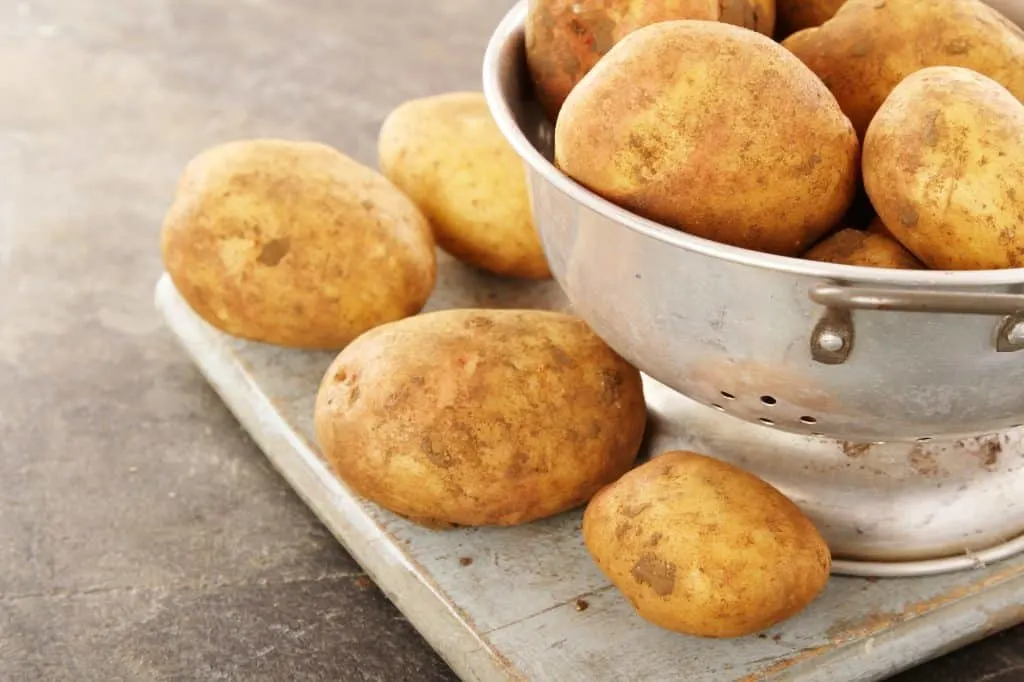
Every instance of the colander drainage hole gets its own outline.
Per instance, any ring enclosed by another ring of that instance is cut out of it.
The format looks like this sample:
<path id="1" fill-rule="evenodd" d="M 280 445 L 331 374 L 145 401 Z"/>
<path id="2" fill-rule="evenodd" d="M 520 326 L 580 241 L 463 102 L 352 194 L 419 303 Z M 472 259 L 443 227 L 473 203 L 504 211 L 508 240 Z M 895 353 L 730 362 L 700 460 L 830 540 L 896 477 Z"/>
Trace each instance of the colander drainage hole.
<path id="1" fill-rule="evenodd" d="M 777 401 L 773 396 L 768 395 L 764 395 L 760 397 L 761 402 L 766 406 L 772 406 L 776 405 Z"/>
<path id="2" fill-rule="evenodd" d="M 722 397 L 728 400 L 735 400 L 735 396 L 734 395 L 730 393 L 725 391 L 721 391 L 720 393 Z"/>
<path id="3" fill-rule="evenodd" d="M 759 422 L 760 422 L 765 425 L 772 426 L 776 423 L 772 420 L 767 418 L 761 417 L 763 418 L 759 418 Z"/>
<path id="4" fill-rule="evenodd" d="M 711 407 L 721 412 L 725 412 L 725 408 L 722 406 L 718 404 L 711 404 Z"/>
<path id="5" fill-rule="evenodd" d="M 817 418 L 810 416 L 802 416 L 799 421 L 804 424 L 811 425 L 817 423 Z"/>
<path id="6" fill-rule="evenodd" d="M 930 437 L 920 437 L 915 440 L 918 442 L 923 443 L 931 441 L 933 439 Z"/>

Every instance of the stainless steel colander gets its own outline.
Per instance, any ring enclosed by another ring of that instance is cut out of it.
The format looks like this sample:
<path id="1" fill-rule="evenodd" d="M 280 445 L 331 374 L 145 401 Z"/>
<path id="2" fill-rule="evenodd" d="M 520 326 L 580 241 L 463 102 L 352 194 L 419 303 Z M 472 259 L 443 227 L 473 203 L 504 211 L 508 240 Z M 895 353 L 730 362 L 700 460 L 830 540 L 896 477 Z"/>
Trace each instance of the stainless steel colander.
<path id="1" fill-rule="evenodd" d="M 524 0 L 509 13 L 494 35 L 484 60 L 484 87 L 493 115 L 509 141 L 526 162 L 535 218 L 552 270 L 576 310 L 612 347 L 650 376 L 685 395 L 740 418 L 787 431 L 862 442 L 925 439 L 987 433 L 1024 423 L 1024 302 L 1024 269 L 976 272 L 902 271 L 829 264 L 758 253 L 702 239 L 653 223 L 605 201 L 565 176 L 550 163 L 551 127 L 535 107 L 526 73 L 523 46 Z"/>

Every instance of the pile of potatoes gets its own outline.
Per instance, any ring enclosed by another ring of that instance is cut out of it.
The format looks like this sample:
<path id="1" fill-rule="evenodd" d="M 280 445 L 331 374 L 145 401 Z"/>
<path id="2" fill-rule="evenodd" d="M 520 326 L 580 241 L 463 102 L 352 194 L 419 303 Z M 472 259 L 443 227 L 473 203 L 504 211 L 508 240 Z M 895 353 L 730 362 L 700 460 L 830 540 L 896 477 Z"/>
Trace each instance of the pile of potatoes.
<path id="1" fill-rule="evenodd" d="M 1012 12 L 1024 23 L 1024 7 L 1012 0 L 773 0 L 642 2 L 634 0 L 531 0 L 526 28 L 527 62 L 538 101 L 555 123 L 555 162 L 562 171 L 597 194 L 646 218 L 706 239 L 766 253 L 842 264 L 901 269 L 979 270 L 1024 267 L 1024 32 L 991 4 Z"/>
<path id="2" fill-rule="evenodd" d="M 830 552 L 813 525 L 780 492 L 744 471 L 697 453 L 668 453 L 636 466 L 648 418 L 640 374 L 574 315 L 537 310 L 462 309 L 422 312 L 438 279 L 437 245 L 470 266 L 498 276 L 537 279 L 550 276 L 532 221 L 521 163 L 501 136 L 479 93 L 451 93 L 404 103 L 383 122 L 379 139 L 380 174 L 325 144 L 269 139 L 231 141 L 201 152 L 185 168 L 162 229 L 164 265 L 184 300 L 210 325 L 243 339 L 293 348 L 339 350 L 324 375 L 315 399 L 315 433 L 323 456 L 337 476 L 356 494 L 413 522 L 434 529 L 525 524 L 586 505 L 582 537 L 599 567 L 648 621 L 679 632 L 708 637 L 740 636 L 767 628 L 805 608 L 827 584 Z"/>

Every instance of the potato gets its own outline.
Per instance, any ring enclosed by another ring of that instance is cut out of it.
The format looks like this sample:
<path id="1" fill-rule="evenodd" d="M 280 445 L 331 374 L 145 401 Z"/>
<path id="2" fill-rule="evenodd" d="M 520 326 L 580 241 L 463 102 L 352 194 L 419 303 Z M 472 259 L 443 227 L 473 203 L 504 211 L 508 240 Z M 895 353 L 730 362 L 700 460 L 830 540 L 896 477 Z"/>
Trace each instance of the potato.
<path id="1" fill-rule="evenodd" d="M 892 234 L 881 219 L 876 216 L 868 225 L 866 229 L 867 233 L 882 235 L 887 237 L 893 240 L 898 241 Z"/>
<path id="2" fill-rule="evenodd" d="M 886 235 L 866 232 L 846 227 L 816 245 L 804 255 L 804 259 L 841 264 L 898 269 L 922 269 L 923 265 L 897 241 Z"/>
<path id="3" fill-rule="evenodd" d="M 816 529 L 794 504 L 766 482 L 727 463 L 694 453 L 680 451 L 663 454 L 635 469 L 594 496 L 583 516 L 584 543 L 604 574 L 631 603 L 641 617 L 662 628 L 697 636 L 722 638 L 742 636 L 763 630 L 795 615 L 813 601 L 827 583 L 831 566 L 830 551 Z"/>
<path id="4" fill-rule="evenodd" d="M 642 0 L 530 0 L 525 32 L 527 62 L 538 101 L 551 119 L 555 120 L 565 98 L 585 74 L 623 37 L 636 29 L 661 21 L 677 19 L 694 19 L 720 21 L 745 27 L 772 36 L 775 22 L 775 0 L 661 0 L 657 2 L 646 2 Z"/>
<path id="5" fill-rule="evenodd" d="M 522 310 L 450 310 L 426 314 L 380 327 L 359 338 L 338 355 L 322 381 L 315 407 L 316 433 L 322 452 L 338 476 L 355 492 L 385 508 L 425 526 L 515 525 L 553 515 L 583 504 L 602 486 L 621 476 L 635 462 L 647 417 L 639 372 L 610 349 L 580 319 L 562 313 Z"/>
<path id="6" fill-rule="evenodd" d="M 383 174 L 411 197 L 429 219 L 439 246 L 463 262 L 499 275 L 532 279 L 548 279 L 551 275 L 533 220 L 523 163 L 498 129 L 480 92 L 458 92 L 412 100 L 398 107 L 385 120 L 379 133 L 379 161 Z"/>
<path id="7" fill-rule="evenodd" d="M 436 251 L 427 221 L 414 204 L 383 177 L 326 145 L 280 140 L 247 140 L 223 144 L 200 153 L 186 166 L 162 229 L 162 254 L 166 269 L 183 298 L 208 323 L 230 334 L 252 340 L 291 347 L 338 349 L 369 328 L 419 312 L 434 288 L 436 273 Z"/>
<path id="8" fill-rule="evenodd" d="M 555 127 L 555 155 L 558 166 L 577 181 L 616 204 L 668 226 L 719 242 L 782 255 L 798 255 L 838 222 L 852 202 L 858 186 L 859 140 L 828 90 L 802 63 L 773 41 L 757 33 L 722 23 L 684 20 L 658 23 L 635 31 L 618 43 L 568 96 Z"/>
<path id="9" fill-rule="evenodd" d="M 865 138 L 863 165 L 866 189 L 884 225 L 909 250 L 932 269 L 971 270 L 1024 267 L 1024 106 L 1006 89 L 988 77 L 960 67 L 931 67 L 914 73 L 895 88 L 870 125 Z"/>
<path id="10" fill-rule="evenodd" d="M 847 0 L 776 0 L 777 19 L 776 38 L 783 38 L 797 31 L 807 28 L 819 26 L 832 17 Z"/>
<path id="11" fill-rule="evenodd" d="M 782 43 L 801 59 L 828 85 L 859 134 L 863 135 L 876 111 L 895 86 L 913 72 L 929 66 L 948 65 L 970 68 L 1002 83 L 1019 99 L 1024 98 L 1024 32 L 997 12 L 978 0 L 850 0 L 824 25 L 793 34 Z"/>

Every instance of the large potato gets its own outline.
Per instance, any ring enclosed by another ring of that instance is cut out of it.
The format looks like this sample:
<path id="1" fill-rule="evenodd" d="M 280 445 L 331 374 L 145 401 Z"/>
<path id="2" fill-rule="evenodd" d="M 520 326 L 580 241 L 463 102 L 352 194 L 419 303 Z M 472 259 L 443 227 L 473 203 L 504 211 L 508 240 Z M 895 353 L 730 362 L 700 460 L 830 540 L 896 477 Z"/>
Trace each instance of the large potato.
<path id="1" fill-rule="evenodd" d="M 525 28 L 526 56 L 538 100 L 551 119 L 555 120 L 565 98 L 582 77 L 623 37 L 636 29 L 664 20 L 693 19 L 720 21 L 749 28 L 771 36 L 775 22 L 775 0 L 661 0 L 653 2 L 642 0 L 530 0 Z"/>
<path id="2" fill-rule="evenodd" d="M 777 0 L 777 24 L 776 37 L 783 38 L 797 31 L 807 28 L 819 26 L 831 18 L 847 0 Z"/>
<path id="3" fill-rule="evenodd" d="M 338 476 L 357 493 L 385 508 L 427 526 L 520 524 L 568 510 L 587 501 L 599 488 L 621 476 L 635 461 L 645 427 L 646 413 L 639 372 L 611 350 L 579 318 L 555 312 L 507 310 L 452 310 L 422 315 L 377 328 L 350 344 L 334 361 L 321 383 L 315 410 L 316 434 L 324 455 Z"/>
<path id="4" fill-rule="evenodd" d="M 727 463 L 690 452 L 670 452 L 645 463 L 595 495 L 584 513 L 583 530 L 585 544 L 603 573 L 627 597 L 641 617 L 661 627 L 686 634 L 709 637 L 736 637 L 760 631 L 791 617 L 808 605 L 826 585 L 831 567 L 830 551 L 812 523 L 784 496 L 764 481 Z"/>
<path id="5" fill-rule="evenodd" d="M 932 269 L 968 270 L 1024 267 L 1024 106 L 1005 88 L 983 75 L 958 67 L 932 67 L 914 73 L 895 88 L 873 120 L 865 136 L 863 167 L 866 188 L 883 224 L 906 247 Z"/>
<path id="6" fill-rule="evenodd" d="M 814 246 L 804 255 L 805 259 L 832 263 L 896 269 L 922 269 L 923 265 L 897 241 L 890 236 L 849 228 L 845 228 Z"/>
<path id="7" fill-rule="evenodd" d="M 504 138 L 490 114 L 483 95 L 476 92 L 458 92 L 412 100 L 398 107 L 385 120 L 379 133 L 379 161 L 383 174 L 415 201 L 430 221 L 438 245 L 461 261 L 499 275 L 533 279 L 549 279 L 550 272 L 533 220 L 522 161 Z"/>
<path id="8" fill-rule="evenodd" d="M 859 143 L 851 125 L 823 84 L 794 56 L 761 34 L 726 24 L 702 21 L 669 21 L 638 29 L 619 42 L 568 96 L 555 127 L 555 155 L 558 166 L 582 184 L 619 205 L 664 224 L 712 240 L 771 253 L 797 256 L 837 223 L 851 203 L 858 186 Z"/>
<path id="9" fill-rule="evenodd" d="M 829 87 L 861 136 L 882 103 L 895 86 L 908 75 L 925 67 L 941 65 L 961 66 L 980 72 L 1002 83 L 1019 99 L 1024 98 L 1024 32 L 1000 14 L 979 0 L 848 0 L 832 19 L 821 26 L 794 33 L 782 44 L 805 62 Z"/>
<path id="10" fill-rule="evenodd" d="M 328 146 L 315 143 L 278 140 L 252 140 L 227 143 L 202 152 L 186 166 L 162 229 L 162 254 L 166 269 L 181 295 L 204 320 L 224 331 L 240 337 L 284 346 L 337 349 L 371 327 L 418 313 L 433 290 L 436 274 L 436 253 L 428 223 L 415 205 L 386 179 Z"/>

